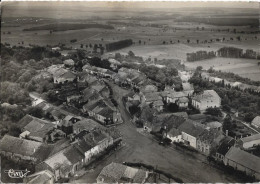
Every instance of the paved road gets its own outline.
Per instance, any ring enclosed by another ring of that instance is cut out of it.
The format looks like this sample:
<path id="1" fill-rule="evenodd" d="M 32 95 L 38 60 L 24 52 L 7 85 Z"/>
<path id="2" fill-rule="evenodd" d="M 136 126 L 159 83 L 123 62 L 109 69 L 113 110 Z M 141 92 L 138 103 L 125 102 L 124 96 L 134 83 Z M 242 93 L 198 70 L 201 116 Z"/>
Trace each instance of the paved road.
<path id="1" fill-rule="evenodd" d="M 112 162 L 140 162 L 155 166 L 159 169 L 167 172 L 172 174 L 172 175 L 181 179 L 185 182 L 220 182 L 224 183 L 229 182 L 239 182 L 233 177 L 224 173 L 222 170 L 219 170 L 207 164 L 205 157 L 199 154 L 190 153 L 190 152 L 162 146 L 152 139 L 139 133 L 134 125 L 130 121 L 130 116 L 123 106 L 122 100 L 122 96 L 129 92 L 129 91 L 122 89 L 110 82 L 109 83 L 114 91 L 114 98 L 118 101 L 119 107 L 124 123 L 118 126 L 118 128 L 123 135 L 123 142 L 126 144 L 114 154 L 98 162 L 93 170 L 87 173 L 77 180 L 76 183 L 87 183 L 94 182 L 99 173 L 101 172 L 102 168 Z"/>

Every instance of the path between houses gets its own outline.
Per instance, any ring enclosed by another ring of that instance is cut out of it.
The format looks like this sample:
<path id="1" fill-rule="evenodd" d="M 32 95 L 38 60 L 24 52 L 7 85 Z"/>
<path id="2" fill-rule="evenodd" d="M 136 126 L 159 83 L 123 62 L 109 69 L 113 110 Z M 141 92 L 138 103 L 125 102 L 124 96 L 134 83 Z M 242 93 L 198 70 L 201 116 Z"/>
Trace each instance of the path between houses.
<path id="1" fill-rule="evenodd" d="M 172 174 L 172 175 L 181 179 L 185 182 L 224 182 L 222 183 L 231 182 L 239 182 L 232 176 L 225 174 L 224 172 L 204 163 L 198 158 L 198 154 L 189 154 L 184 151 L 182 153 L 178 150 L 166 148 L 162 146 L 158 145 L 158 143 L 139 133 L 133 123 L 131 123 L 131 116 L 126 110 L 124 106 L 122 101 L 122 97 L 130 91 L 128 91 L 120 88 L 114 84 L 108 81 L 111 86 L 113 90 L 113 94 L 115 99 L 118 103 L 120 112 L 125 123 L 117 126 L 121 132 L 123 136 L 123 141 L 127 145 L 113 154 L 102 160 L 97 162 L 97 166 L 93 172 L 88 172 L 74 182 L 79 183 L 95 183 L 98 175 L 104 167 L 112 162 L 116 162 L 120 163 L 125 162 L 139 162 L 154 166 L 161 170 Z"/>
<path id="2" fill-rule="evenodd" d="M 172 148 L 168 148 L 160 145 L 152 139 L 139 133 L 137 129 L 133 123 L 131 123 L 131 116 L 125 108 L 122 101 L 122 97 L 130 91 L 128 91 L 119 87 L 112 82 L 108 81 L 108 83 L 113 90 L 113 94 L 119 105 L 119 109 L 123 119 L 124 123 L 116 127 L 121 131 L 123 137 L 123 141 L 127 144 L 124 148 L 118 151 L 115 156 L 112 156 L 108 158 L 99 166 L 101 171 L 103 167 L 112 162 L 141 162 L 158 168 L 159 169 L 172 174 L 172 175 L 181 179 L 185 182 L 238 182 L 234 177 L 226 174 L 222 171 L 213 167 L 208 164 L 204 164 L 207 162 L 205 157 L 199 154 L 195 154 L 188 152 Z M 84 182 L 92 182 L 87 180 Z"/>

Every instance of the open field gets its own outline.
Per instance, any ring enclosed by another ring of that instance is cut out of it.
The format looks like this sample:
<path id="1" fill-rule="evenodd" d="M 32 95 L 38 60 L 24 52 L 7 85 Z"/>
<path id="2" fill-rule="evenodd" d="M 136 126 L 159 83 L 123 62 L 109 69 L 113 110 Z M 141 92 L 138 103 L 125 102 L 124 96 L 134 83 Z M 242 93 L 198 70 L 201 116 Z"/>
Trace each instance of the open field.
<path id="1" fill-rule="evenodd" d="M 211 51 L 216 51 L 220 48 L 227 46 L 231 46 L 239 48 L 246 50 L 247 49 L 252 49 L 256 51 L 258 51 L 258 40 L 252 40 L 248 41 L 243 41 L 243 43 L 237 41 L 223 42 L 212 43 L 202 44 L 197 44 L 193 43 L 189 44 L 185 43 L 164 45 L 136 45 L 116 51 L 110 53 L 118 53 L 126 54 L 130 51 L 134 51 L 135 55 L 142 56 L 143 58 L 147 58 L 152 57 L 150 58 L 167 59 L 179 59 L 183 61 L 186 61 L 186 53 L 188 53 L 195 52 L 200 50 Z"/>
<path id="2" fill-rule="evenodd" d="M 97 24 L 81 24 L 63 23 L 57 24 L 50 24 L 38 26 L 25 29 L 22 31 L 39 31 L 43 30 L 58 31 L 65 31 L 72 30 L 87 29 L 95 28 L 104 29 L 114 29 L 114 27 L 109 25 Z"/>
<path id="3" fill-rule="evenodd" d="M 216 70 L 219 70 L 227 72 L 231 72 L 239 75 L 242 77 L 248 78 L 252 80 L 259 81 L 260 77 L 260 66 L 258 66 L 258 64 L 259 60 L 250 59 L 238 58 L 222 58 L 218 57 L 216 58 L 207 60 L 192 62 L 185 62 L 185 65 L 190 68 L 196 68 L 197 66 L 201 66 L 205 69 L 210 69 L 208 68 L 212 67 Z"/>

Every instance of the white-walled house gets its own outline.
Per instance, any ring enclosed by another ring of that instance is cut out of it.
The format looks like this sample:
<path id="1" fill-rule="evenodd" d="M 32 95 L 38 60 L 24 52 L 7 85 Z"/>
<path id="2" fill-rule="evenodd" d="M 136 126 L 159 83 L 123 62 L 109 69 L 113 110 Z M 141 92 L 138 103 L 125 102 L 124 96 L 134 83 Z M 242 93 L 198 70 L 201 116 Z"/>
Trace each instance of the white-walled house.
<path id="1" fill-rule="evenodd" d="M 188 106 L 189 99 L 186 97 L 181 97 L 183 98 L 179 98 L 176 102 L 176 103 L 179 107 L 180 108 L 187 108 Z"/>
<path id="2" fill-rule="evenodd" d="M 178 129 L 174 128 L 172 128 L 166 135 L 167 139 L 168 138 L 173 142 L 182 142 L 182 134 Z"/>
<path id="3" fill-rule="evenodd" d="M 212 107 L 212 108 L 216 107 L 220 107 L 221 105 L 221 99 L 217 93 L 213 90 L 205 90 L 203 93 L 195 95 L 196 96 L 192 97 L 192 103 L 193 107 L 201 111 L 205 111 L 207 108 Z"/>
<path id="4" fill-rule="evenodd" d="M 196 149 L 197 147 L 197 139 L 201 133 L 205 130 L 202 126 L 201 124 L 195 122 L 190 120 L 187 120 L 179 126 L 178 129 L 181 132 L 182 136 L 182 141 L 187 144 Z"/>
<path id="5" fill-rule="evenodd" d="M 174 90 L 174 92 L 166 94 L 166 95 L 165 99 L 167 103 L 176 103 L 177 101 L 178 100 L 185 97 L 186 98 L 188 97 L 188 93 L 184 92 L 185 91 L 175 92 Z"/>

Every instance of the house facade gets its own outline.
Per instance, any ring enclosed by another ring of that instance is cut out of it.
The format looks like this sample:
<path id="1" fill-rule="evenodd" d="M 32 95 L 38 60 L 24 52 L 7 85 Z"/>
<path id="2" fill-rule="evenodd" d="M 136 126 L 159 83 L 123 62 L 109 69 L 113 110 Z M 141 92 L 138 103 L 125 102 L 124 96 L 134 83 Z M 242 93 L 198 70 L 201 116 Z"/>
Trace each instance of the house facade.
<path id="1" fill-rule="evenodd" d="M 186 120 L 185 122 L 181 124 L 178 128 L 179 132 L 180 130 L 182 134 L 182 139 L 184 143 L 196 149 L 197 149 L 197 140 L 200 134 L 205 130 L 200 124 L 190 120 Z"/>
<path id="2" fill-rule="evenodd" d="M 221 99 L 217 93 L 213 90 L 207 90 L 200 94 L 196 95 L 193 97 L 192 98 L 192 103 L 193 107 L 201 111 L 205 111 L 208 108 L 212 107 L 212 108 L 216 107 L 220 107 L 221 105 Z"/>
<path id="3" fill-rule="evenodd" d="M 176 103 L 177 101 L 178 100 L 182 98 L 187 98 L 188 96 L 188 94 L 182 91 L 180 92 L 174 92 L 176 91 L 172 92 L 168 94 L 167 94 L 165 98 L 167 103 Z"/>

